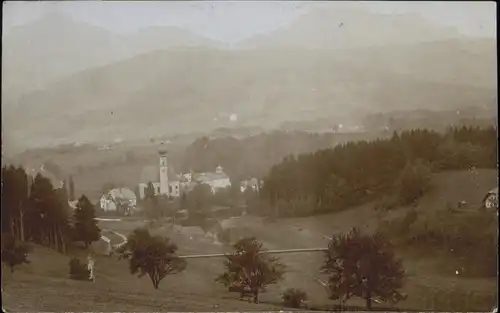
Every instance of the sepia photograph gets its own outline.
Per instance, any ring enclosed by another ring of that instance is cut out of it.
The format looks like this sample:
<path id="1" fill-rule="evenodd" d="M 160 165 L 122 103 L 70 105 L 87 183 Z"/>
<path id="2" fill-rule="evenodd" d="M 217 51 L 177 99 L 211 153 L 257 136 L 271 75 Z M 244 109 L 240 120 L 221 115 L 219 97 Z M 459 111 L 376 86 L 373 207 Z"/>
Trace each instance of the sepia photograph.
<path id="1" fill-rule="evenodd" d="M 3 1 L 2 8 L 1 140 L 2 144 L 1 194 L 1 290 L 3 312 L 334 312 L 371 311 L 396 312 L 498 312 L 498 151 L 497 4 L 492 1 L 94 1 Z"/>

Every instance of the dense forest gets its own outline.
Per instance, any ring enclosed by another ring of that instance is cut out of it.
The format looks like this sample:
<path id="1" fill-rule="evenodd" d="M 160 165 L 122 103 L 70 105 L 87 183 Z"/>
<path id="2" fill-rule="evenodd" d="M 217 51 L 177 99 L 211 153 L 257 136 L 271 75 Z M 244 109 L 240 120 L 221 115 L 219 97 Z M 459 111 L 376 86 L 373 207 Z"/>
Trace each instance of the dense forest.
<path id="1" fill-rule="evenodd" d="M 10 165 L 2 167 L 2 199 L 1 224 L 2 238 L 6 236 L 20 242 L 28 241 L 49 247 L 62 253 L 66 253 L 69 247 L 74 247 L 73 243 L 81 242 L 86 245 L 100 238 L 100 231 L 96 225 L 94 207 L 84 194 L 80 197 L 75 209 L 71 208 L 68 201 L 71 193 L 64 184 L 61 188 L 54 188 L 50 180 L 39 173 L 34 177 L 26 173 L 24 168 Z"/>
<path id="2" fill-rule="evenodd" d="M 302 131 L 274 131 L 269 133 L 265 133 L 241 138 L 229 137 L 215 138 L 203 137 L 196 140 L 185 149 L 182 153 L 172 154 L 172 161 L 176 164 L 182 165 L 181 170 L 185 172 L 191 169 L 197 172 L 212 171 L 219 165 L 223 166 L 224 170 L 234 182 L 253 177 L 264 177 L 273 165 L 280 162 L 285 155 L 307 153 L 332 147 L 338 144 L 361 140 L 373 140 L 379 137 L 390 136 L 390 133 L 376 132 L 368 133 L 313 133 Z"/>
<path id="3" fill-rule="evenodd" d="M 477 168 L 497 168 L 497 132 L 495 127 L 484 128 L 463 126 L 459 128 L 450 128 L 445 134 L 424 129 L 396 132 L 390 138 L 346 143 L 331 149 L 319 150 L 313 153 L 290 155 L 272 167 L 265 179 L 261 191 L 261 196 L 266 206 L 259 202 L 260 210 L 271 210 L 280 215 L 303 215 L 340 210 L 345 208 L 399 193 L 401 200 L 408 203 L 417 199 L 425 190 L 426 177 L 432 172 Z"/>

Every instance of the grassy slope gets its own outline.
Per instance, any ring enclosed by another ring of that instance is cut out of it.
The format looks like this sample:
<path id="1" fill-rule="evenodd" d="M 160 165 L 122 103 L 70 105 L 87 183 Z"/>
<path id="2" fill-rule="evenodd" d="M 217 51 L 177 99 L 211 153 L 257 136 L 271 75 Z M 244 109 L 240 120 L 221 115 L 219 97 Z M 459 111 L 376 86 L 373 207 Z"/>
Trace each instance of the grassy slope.
<path id="1" fill-rule="evenodd" d="M 329 236 L 334 232 L 348 231 L 352 226 L 357 226 L 369 232 L 375 230 L 378 222 L 372 203 L 334 214 L 301 218 L 282 219 L 274 222 L 254 217 L 234 218 L 223 223 L 227 227 L 232 226 L 231 236 L 234 241 L 241 236 L 255 236 L 264 240 L 266 248 L 273 249 L 326 247 L 328 241 L 323 236 Z M 414 309 L 428 308 L 425 295 L 443 289 L 449 290 L 453 286 L 486 295 L 496 288 L 496 281 L 485 279 L 467 279 L 443 273 L 436 267 L 437 260 L 433 258 L 415 258 L 399 253 L 403 258 L 409 276 L 404 290 L 412 296 L 399 306 L 403 308 Z M 435 189 L 422 199 L 419 210 L 423 211 L 441 209 L 449 202 L 455 204 L 459 201 L 466 200 L 471 208 L 475 208 L 480 202 L 484 194 L 496 184 L 497 170 L 479 170 L 475 172 L 464 171 L 436 174 L 433 180 Z M 277 302 L 282 291 L 289 287 L 300 287 L 307 291 L 312 302 L 322 304 L 328 303 L 325 290 L 313 277 L 318 277 L 325 280 L 318 272 L 323 258 L 321 253 L 309 253 L 305 254 L 292 254 L 279 256 L 289 269 L 283 282 L 269 288 L 268 292 L 262 296 L 262 301 Z M 187 227 L 182 233 L 178 233 L 167 227 L 155 229 L 155 232 L 170 236 L 180 246 L 179 254 L 218 253 L 228 249 L 215 245 L 208 239 L 203 237 L 201 230 Z M 199 292 L 208 292 L 220 287 L 213 283 L 213 279 L 222 269 L 220 259 L 195 259 L 189 261 L 189 270 L 179 276 L 188 286 L 190 281 L 198 281 Z M 142 224 L 138 220 L 106 226 L 125 233 Z M 403 214 L 407 211 L 403 208 L 391 214 Z M 352 299 L 352 305 L 363 305 L 363 303 Z M 476 309 L 486 309 L 480 306 Z"/>
<path id="2" fill-rule="evenodd" d="M 128 274 L 127 263 L 111 258 L 99 258 L 96 265 L 97 280 L 95 284 L 76 282 L 65 279 L 67 272 L 67 259 L 40 248 L 31 258 L 35 264 L 23 267 L 21 271 L 14 273 L 16 278 L 12 279 L 9 273 L 4 275 L 5 303 L 13 309 L 59 310 L 80 310 L 84 309 L 99 310 L 197 310 L 212 311 L 215 303 L 219 304 L 218 310 L 246 309 L 259 310 L 264 308 L 266 304 L 254 305 L 232 300 L 236 295 L 228 293 L 213 280 L 222 270 L 222 260 L 217 258 L 209 259 L 190 259 L 186 272 L 166 278 L 161 284 L 159 291 L 154 291 L 148 278 L 139 279 Z M 231 221 L 235 230 L 231 234 L 234 240 L 241 236 L 254 235 L 263 240 L 268 249 L 324 247 L 328 243 L 324 236 L 331 235 L 335 231 L 346 231 L 355 225 L 369 231 L 374 230 L 378 220 L 372 209 L 373 205 L 369 204 L 339 213 L 305 218 L 284 219 L 273 222 L 251 217 L 237 218 Z M 488 294 L 497 287 L 496 280 L 482 279 L 468 279 L 446 275 L 436 269 L 434 259 L 415 259 L 402 255 L 408 275 L 405 291 L 411 296 L 397 307 L 412 309 L 431 309 L 424 294 L 435 293 L 435 290 L 455 288 L 469 290 L 481 294 Z M 498 172 L 494 170 L 480 170 L 475 173 L 466 171 L 437 174 L 434 180 L 434 190 L 422 199 L 419 211 L 441 209 L 448 202 L 455 203 L 464 199 L 470 203 L 479 203 L 484 193 L 496 185 Z M 312 277 L 317 276 L 322 259 L 321 252 L 280 256 L 288 268 L 288 272 L 284 281 L 270 288 L 261 298 L 264 303 L 278 303 L 282 291 L 289 287 L 299 287 L 307 291 L 314 304 L 329 304 L 324 288 Z M 214 244 L 212 240 L 204 236 L 201 230 L 195 228 L 173 229 L 164 225 L 153 232 L 170 236 L 179 245 L 179 255 L 229 251 L 227 247 Z M 121 222 L 101 222 L 103 228 L 110 228 L 125 234 L 142 225 L 141 221 L 129 219 Z M 352 300 L 350 305 L 363 305 L 362 301 Z M 488 310 L 490 307 L 477 307 L 476 310 Z M 81 296 L 73 296 L 77 291 Z"/>
<path id="3" fill-rule="evenodd" d="M 215 311 L 258 310 L 277 310 L 275 306 L 263 304 L 255 305 L 233 299 L 234 296 L 215 290 L 201 294 L 195 288 L 191 289 L 189 285 L 182 284 L 182 278 L 173 276 L 169 277 L 162 281 L 159 290 L 154 290 L 151 283 L 147 277 L 138 278 L 129 274 L 127 262 L 107 257 L 96 257 L 96 283 L 74 281 L 67 279 L 68 267 L 68 258 L 41 247 L 36 247 L 35 251 L 30 257 L 32 264 L 22 266 L 12 274 L 3 267 L 2 283 L 3 287 L 3 303 L 4 307 L 13 311 L 126 311 Z"/>

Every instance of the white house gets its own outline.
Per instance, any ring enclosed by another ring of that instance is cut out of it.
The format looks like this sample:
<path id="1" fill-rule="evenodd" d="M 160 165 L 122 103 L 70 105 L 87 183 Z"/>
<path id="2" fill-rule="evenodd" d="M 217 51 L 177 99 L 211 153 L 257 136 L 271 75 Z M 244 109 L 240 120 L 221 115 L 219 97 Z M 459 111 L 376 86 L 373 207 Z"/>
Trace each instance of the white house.
<path id="1" fill-rule="evenodd" d="M 130 208 L 136 207 L 137 201 L 135 193 L 131 190 L 126 188 L 116 188 L 111 190 L 102 196 L 100 200 L 100 206 L 102 210 L 107 211 L 117 211 L 117 202 L 121 202 L 126 204 Z"/>
<path id="2" fill-rule="evenodd" d="M 193 181 L 197 183 L 203 183 L 209 185 L 214 193 L 218 190 L 227 188 L 231 186 L 231 182 L 228 176 L 224 172 L 221 166 L 218 166 L 214 172 L 210 172 L 200 173 L 193 174 Z"/>

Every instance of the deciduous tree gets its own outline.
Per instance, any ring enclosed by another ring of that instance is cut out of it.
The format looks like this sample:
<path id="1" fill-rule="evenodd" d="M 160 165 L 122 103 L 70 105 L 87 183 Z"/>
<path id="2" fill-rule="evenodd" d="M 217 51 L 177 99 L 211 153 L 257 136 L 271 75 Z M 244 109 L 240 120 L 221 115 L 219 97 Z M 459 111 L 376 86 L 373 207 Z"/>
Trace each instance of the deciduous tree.
<path id="1" fill-rule="evenodd" d="M 337 234 L 333 236 L 329 244 L 322 271 L 329 275 L 329 286 L 331 299 L 339 299 L 342 304 L 353 296 L 365 298 L 367 310 L 372 310 L 372 299 L 376 297 L 384 301 L 397 302 L 405 297 L 400 291 L 403 286 L 404 270 L 401 260 L 396 258 L 388 242 L 381 235 L 365 235 L 355 228 L 346 234 Z"/>
<path id="2" fill-rule="evenodd" d="M 140 278 L 145 275 L 149 276 L 155 289 L 158 289 L 160 281 L 168 275 L 179 273 L 185 269 L 187 264 L 184 260 L 179 258 L 175 254 L 177 250 L 177 246 L 168 238 L 157 236 L 152 236 L 147 229 L 136 229 L 128 238 L 127 243 L 120 248 L 119 252 L 123 258 L 128 258 L 130 261 L 130 270 L 131 274 L 138 274 Z"/>
<path id="3" fill-rule="evenodd" d="M 265 254 L 266 250 L 263 246 L 262 242 L 253 237 L 249 238 L 244 238 L 238 241 L 234 246 L 235 252 L 227 256 L 224 265 L 226 271 L 215 280 L 230 288 L 236 288 L 240 293 L 243 298 L 246 290 L 252 294 L 254 302 L 258 304 L 259 298 L 259 293 L 265 291 L 268 285 L 274 284 L 283 279 L 285 270 L 285 266 L 279 262 L 279 259 Z"/>

